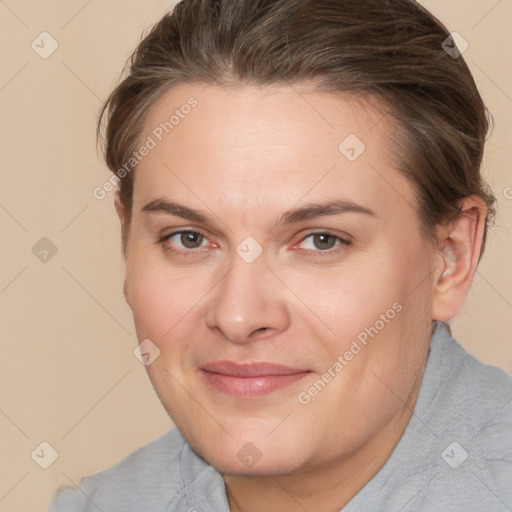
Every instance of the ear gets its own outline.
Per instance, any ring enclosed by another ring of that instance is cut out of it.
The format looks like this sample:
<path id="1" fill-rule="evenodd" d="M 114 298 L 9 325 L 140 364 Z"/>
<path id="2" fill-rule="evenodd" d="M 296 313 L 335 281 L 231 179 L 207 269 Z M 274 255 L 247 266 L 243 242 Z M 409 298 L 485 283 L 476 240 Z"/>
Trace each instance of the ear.
<path id="1" fill-rule="evenodd" d="M 122 226 L 124 226 L 126 217 L 124 209 L 124 206 L 122 205 L 118 194 L 116 194 L 114 203 L 115 209 Z"/>
<path id="2" fill-rule="evenodd" d="M 125 209 L 120 200 L 117 193 L 114 203 L 115 209 L 121 224 L 122 247 L 123 256 L 126 260 L 126 240 L 127 236 L 126 215 Z M 129 306 L 131 306 L 128 292 L 127 287 L 126 264 L 125 266 L 125 275 L 123 287 L 123 293 L 126 301 Z"/>
<path id="3" fill-rule="evenodd" d="M 127 252 L 128 248 L 129 226 L 129 219 L 127 218 L 126 209 L 122 203 L 119 198 L 119 194 L 117 191 L 114 203 L 115 209 L 121 224 L 121 231 L 122 253 L 124 258 L 126 259 Z"/>
<path id="4" fill-rule="evenodd" d="M 480 258 L 484 232 L 487 208 L 482 200 L 475 196 L 469 196 L 459 202 L 460 213 L 448 223 L 438 227 L 437 231 L 438 239 L 438 245 L 435 254 L 436 263 L 432 305 L 432 319 L 443 322 L 447 321 L 454 317 L 459 310 L 469 290 Z"/>
<path id="5" fill-rule="evenodd" d="M 125 278 L 123 286 L 123 293 L 125 300 L 125 301 L 131 308 L 131 303 L 129 295 L 127 288 L 127 279 Z"/>

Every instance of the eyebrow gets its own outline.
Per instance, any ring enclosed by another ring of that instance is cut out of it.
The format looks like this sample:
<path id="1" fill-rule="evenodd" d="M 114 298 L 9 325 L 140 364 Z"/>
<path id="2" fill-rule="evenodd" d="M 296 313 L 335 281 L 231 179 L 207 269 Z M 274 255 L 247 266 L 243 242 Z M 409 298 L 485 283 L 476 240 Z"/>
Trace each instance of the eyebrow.
<path id="1" fill-rule="evenodd" d="M 357 213 L 377 217 L 375 212 L 368 208 L 346 200 L 339 199 L 320 203 L 310 203 L 301 207 L 295 208 L 281 215 L 276 224 L 290 224 L 297 223 L 319 217 L 336 215 L 344 213 Z"/>
<path id="2" fill-rule="evenodd" d="M 280 215 L 276 224 L 287 225 L 307 221 L 319 217 L 336 215 L 344 213 L 356 213 L 363 214 L 377 218 L 378 217 L 375 212 L 368 208 L 346 200 L 339 199 L 320 203 L 310 203 L 300 207 L 294 208 Z M 160 198 L 152 201 L 145 205 L 141 210 L 144 213 L 161 213 L 173 215 L 194 222 L 207 224 L 211 218 L 211 216 L 199 210 L 193 209 L 177 203 Z"/>
<path id="3" fill-rule="evenodd" d="M 164 213 L 173 215 L 193 222 L 204 223 L 208 223 L 209 216 L 198 210 L 190 208 L 175 202 L 166 201 L 165 199 L 160 198 L 152 201 L 145 205 L 141 210 L 144 213 Z"/>

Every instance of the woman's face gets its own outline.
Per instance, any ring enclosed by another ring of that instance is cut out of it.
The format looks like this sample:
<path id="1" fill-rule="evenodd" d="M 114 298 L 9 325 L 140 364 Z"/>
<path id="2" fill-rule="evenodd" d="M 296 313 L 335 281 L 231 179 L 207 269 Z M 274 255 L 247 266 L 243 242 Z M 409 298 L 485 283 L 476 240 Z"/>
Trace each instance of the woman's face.
<path id="1" fill-rule="evenodd" d="M 138 338 L 158 347 L 159 355 L 146 369 L 166 410 L 195 451 L 222 472 L 240 474 L 283 474 L 304 471 L 367 451 L 370 456 L 407 424 L 425 363 L 432 321 L 431 243 L 422 236 L 414 188 L 393 166 L 388 138 L 393 125 L 379 112 L 348 96 L 302 91 L 297 87 L 268 88 L 179 85 L 168 91 L 150 110 L 140 141 L 147 147 L 135 173 L 133 210 L 126 259 L 126 298 L 133 312 Z"/>

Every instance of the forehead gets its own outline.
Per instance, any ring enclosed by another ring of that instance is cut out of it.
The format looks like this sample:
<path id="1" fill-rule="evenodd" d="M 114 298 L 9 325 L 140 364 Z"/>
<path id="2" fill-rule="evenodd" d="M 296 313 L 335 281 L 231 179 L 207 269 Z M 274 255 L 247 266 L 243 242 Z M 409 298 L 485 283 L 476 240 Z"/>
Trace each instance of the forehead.
<path id="1" fill-rule="evenodd" d="M 390 136 L 395 129 L 391 121 L 376 104 L 351 95 L 320 92 L 297 86 L 266 87 L 240 86 L 224 87 L 200 84 L 181 84 L 168 90 L 152 107 L 148 113 L 140 141 L 152 140 L 153 147 L 139 164 L 135 176 L 135 202 L 145 201 L 171 193 L 187 199 L 197 205 L 202 197 L 215 197 L 231 207 L 248 209 L 259 207 L 289 206 L 300 201 L 335 198 L 344 195 L 349 199 L 359 197 L 371 203 L 379 203 L 382 210 L 392 209 L 406 197 L 413 198 L 412 186 L 395 168 L 390 147 Z"/>

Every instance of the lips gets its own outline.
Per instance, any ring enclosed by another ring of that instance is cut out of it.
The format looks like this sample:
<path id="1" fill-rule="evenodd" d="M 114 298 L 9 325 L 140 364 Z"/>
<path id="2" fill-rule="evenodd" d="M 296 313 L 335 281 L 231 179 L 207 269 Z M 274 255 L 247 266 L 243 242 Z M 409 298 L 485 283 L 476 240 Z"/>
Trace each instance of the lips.
<path id="1" fill-rule="evenodd" d="M 203 376 L 209 386 L 215 390 L 240 398 L 253 398 L 263 396 L 289 386 L 300 380 L 310 373 L 310 371 L 266 362 L 243 364 L 227 361 L 219 361 L 203 365 L 200 369 Z"/>

